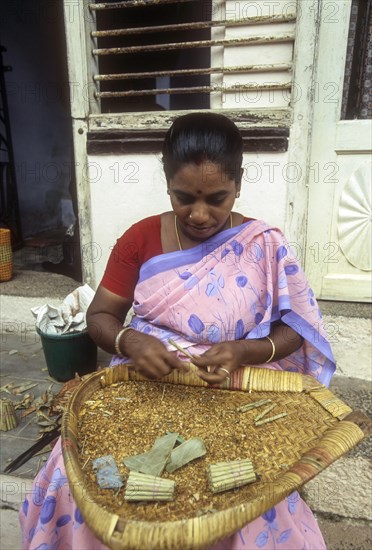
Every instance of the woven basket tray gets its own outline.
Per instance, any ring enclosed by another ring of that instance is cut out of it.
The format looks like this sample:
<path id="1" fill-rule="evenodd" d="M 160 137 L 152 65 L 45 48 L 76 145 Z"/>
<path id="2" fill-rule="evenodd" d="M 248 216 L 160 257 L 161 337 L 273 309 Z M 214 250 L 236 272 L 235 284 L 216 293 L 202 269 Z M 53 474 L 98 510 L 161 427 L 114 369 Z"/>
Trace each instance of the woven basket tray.
<path id="1" fill-rule="evenodd" d="M 208 391 L 238 390 L 233 396 L 246 392 L 247 402 L 269 397 L 288 412 L 288 416 L 266 425 L 271 428 L 259 434 L 265 433 L 261 460 L 255 455 L 255 464 L 260 473 L 260 479 L 250 486 L 244 501 L 231 504 L 225 509 L 197 517 L 169 522 L 163 511 L 159 516 L 162 521 L 145 521 L 125 518 L 104 508 L 95 501 L 87 486 L 79 458 L 78 417 L 82 407 L 95 391 L 119 382 L 146 380 L 126 365 L 120 365 L 93 374 L 81 384 L 70 400 L 62 424 L 62 446 L 65 465 L 73 496 L 86 522 L 98 538 L 111 548 L 141 550 L 148 547 L 149 541 L 154 550 L 177 548 L 188 549 L 206 548 L 215 542 L 231 534 L 263 513 L 304 484 L 362 440 L 368 429 L 368 419 L 359 413 L 352 413 L 351 409 L 313 378 L 294 373 L 247 367 L 241 369 L 220 387 Z M 163 379 L 164 384 L 207 385 L 192 372 L 188 374 L 175 371 Z M 302 421 L 293 426 L 293 415 L 297 414 L 300 406 Z M 266 456 L 274 456 L 273 460 L 268 461 Z"/>

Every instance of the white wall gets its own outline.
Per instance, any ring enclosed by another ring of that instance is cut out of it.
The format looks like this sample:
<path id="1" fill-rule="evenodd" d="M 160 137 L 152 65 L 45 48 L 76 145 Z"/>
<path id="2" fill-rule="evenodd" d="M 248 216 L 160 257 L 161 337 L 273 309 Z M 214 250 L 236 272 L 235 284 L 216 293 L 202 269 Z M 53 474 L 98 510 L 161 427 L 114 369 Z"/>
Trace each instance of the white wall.
<path id="1" fill-rule="evenodd" d="M 126 229 L 139 220 L 171 209 L 160 157 L 152 154 L 141 155 L 115 155 L 89 156 L 88 160 L 90 184 L 92 242 L 83 253 L 83 261 L 93 261 L 93 269 L 96 286 L 102 277 L 110 251 L 116 240 Z M 249 217 L 260 218 L 280 227 L 284 227 L 286 191 L 289 176 L 286 169 L 287 153 L 262 153 L 244 155 L 244 168 L 241 195 L 236 201 L 234 209 Z"/>

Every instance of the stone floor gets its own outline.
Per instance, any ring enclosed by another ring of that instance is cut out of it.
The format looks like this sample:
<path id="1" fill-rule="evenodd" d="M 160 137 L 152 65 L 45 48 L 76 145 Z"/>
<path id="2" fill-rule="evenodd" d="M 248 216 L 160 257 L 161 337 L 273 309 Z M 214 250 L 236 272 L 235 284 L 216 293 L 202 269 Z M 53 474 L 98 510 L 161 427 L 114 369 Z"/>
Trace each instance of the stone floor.
<path id="1" fill-rule="evenodd" d="M 28 333 L 20 337 L 18 334 L 3 333 L 1 345 L 1 372 L 0 381 L 1 389 L 0 398 L 9 398 L 16 402 L 20 402 L 27 392 L 37 398 L 44 392 L 49 389 L 55 394 L 59 391 L 63 384 L 52 378 L 48 372 L 40 338 L 36 333 Z M 24 418 L 20 418 L 25 409 L 18 409 L 17 414 L 20 423 L 14 430 L 0 433 L 0 471 L 3 472 L 6 465 L 32 445 L 40 436 L 40 427 L 37 423 L 35 412 Z M 29 478 L 34 477 L 43 462 L 45 455 L 38 455 L 17 471 L 17 476 Z M 34 384 L 32 388 L 20 394 L 16 395 L 7 392 L 7 385 L 25 385 Z M 98 356 L 98 366 L 107 366 L 110 357 L 101 350 Z"/>

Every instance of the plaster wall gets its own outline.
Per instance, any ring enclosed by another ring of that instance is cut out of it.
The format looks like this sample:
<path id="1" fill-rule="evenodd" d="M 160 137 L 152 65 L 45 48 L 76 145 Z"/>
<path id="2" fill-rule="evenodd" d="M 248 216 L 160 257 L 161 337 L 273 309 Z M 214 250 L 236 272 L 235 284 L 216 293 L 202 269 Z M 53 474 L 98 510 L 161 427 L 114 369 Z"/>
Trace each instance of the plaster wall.
<path id="1" fill-rule="evenodd" d="M 120 155 L 88 156 L 88 162 L 90 189 L 92 242 L 83 248 L 82 253 L 83 261 L 93 263 L 94 278 L 97 286 L 102 276 L 112 247 L 119 236 L 134 223 L 146 217 L 171 209 L 161 162 L 160 155 L 145 154 L 141 155 Z M 286 188 L 293 176 L 288 169 L 286 153 L 262 153 L 244 155 L 244 171 L 240 198 L 236 200 L 234 209 L 249 217 L 260 218 L 280 228 L 284 227 Z"/>

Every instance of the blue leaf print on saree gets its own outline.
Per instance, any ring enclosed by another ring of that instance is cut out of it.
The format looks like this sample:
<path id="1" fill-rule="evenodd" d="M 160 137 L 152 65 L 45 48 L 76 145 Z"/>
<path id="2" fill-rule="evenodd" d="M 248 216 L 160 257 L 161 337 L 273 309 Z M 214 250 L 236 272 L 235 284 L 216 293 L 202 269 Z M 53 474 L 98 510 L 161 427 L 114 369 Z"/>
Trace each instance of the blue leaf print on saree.
<path id="1" fill-rule="evenodd" d="M 213 324 L 207 327 L 207 340 L 212 343 L 219 343 L 221 340 L 221 331 L 217 325 Z"/>
<path id="2" fill-rule="evenodd" d="M 184 287 L 186 290 L 190 290 L 195 286 L 199 284 L 199 278 L 195 275 L 187 279 L 184 285 Z"/>
<path id="3" fill-rule="evenodd" d="M 276 254 L 276 260 L 278 264 L 282 258 L 283 259 L 287 254 L 287 250 L 285 246 L 280 246 L 277 251 Z"/>
<path id="4" fill-rule="evenodd" d="M 258 548 L 262 548 L 266 545 L 268 541 L 269 535 L 268 531 L 263 531 L 259 533 L 255 540 L 256 545 Z"/>
<path id="5" fill-rule="evenodd" d="M 29 532 L 29 542 L 31 542 L 35 534 L 36 528 L 37 527 L 32 527 Z"/>
<path id="6" fill-rule="evenodd" d="M 308 290 L 308 297 L 310 305 L 314 306 L 315 304 L 314 297 L 314 293 L 312 289 L 310 287 Z"/>
<path id="7" fill-rule="evenodd" d="M 276 517 L 276 511 L 274 507 L 273 507 L 270 509 L 262 515 L 262 518 L 266 520 L 269 523 L 275 522 L 274 521 Z"/>
<path id="8" fill-rule="evenodd" d="M 280 534 L 276 541 L 279 544 L 286 542 L 290 537 L 292 532 L 292 529 L 288 529 L 284 531 L 280 533 Z"/>
<path id="9" fill-rule="evenodd" d="M 241 256 L 243 252 L 243 248 L 242 244 L 235 240 L 234 239 L 231 243 L 232 248 L 235 255 L 239 257 Z"/>
<path id="10" fill-rule="evenodd" d="M 244 334 L 244 323 L 242 319 L 239 319 L 236 324 L 235 333 L 235 340 L 238 340 L 243 338 Z"/>
<path id="11" fill-rule="evenodd" d="M 53 517 L 55 512 L 57 501 L 56 503 L 56 498 L 53 496 L 47 496 L 47 497 L 44 502 L 40 513 L 40 520 L 41 524 L 45 524 L 49 522 Z"/>
<path id="12" fill-rule="evenodd" d="M 206 295 L 209 297 L 216 295 L 218 292 L 218 290 L 215 284 L 211 283 L 208 283 L 208 284 L 205 291 Z"/>
<path id="13" fill-rule="evenodd" d="M 223 275 L 220 275 L 218 278 L 217 282 L 220 287 L 223 288 L 225 287 L 225 281 Z"/>
<path id="14" fill-rule="evenodd" d="M 34 488 L 33 487 L 32 498 L 33 504 L 36 506 L 40 506 L 43 504 L 46 494 L 46 489 L 41 486 L 37 481 Z"/>
<path id="15" fill-rule="evenodd" d="M 255 258 L 258 263 L 264 257 L 264 253 L 261 247 L 258 243 L 254 243 L 255 254 Z"/>
<path id="16" fill-rule="evenodd" d="M 56 468 L 51 479 L 51 485 L 50 489 L 56 491 L 61 488 L 61 487 L 67 483 L 67 478 L 66 476 L 62 474 L 62 472 L 60 468 Z"/>
<path id="17" fill-rule="evenodd" d="M 230 249 L 226 248 L 223 250 L 222 251 L 221 256 L 221 260 L 223 260 L 228 253 L 229 255 Z"/>
<path id="18" fill-rule="evenodd" d="M 62 527 L 65 525 L 69 522 L 71 521 L 71 516 L 68 514 L 66 514 L 61 516 L 57 519 L 56 526 L 58 528 Z"/>
<path id="19" fill-rule="evenodd" d="M 288 275 L 295 275 L 299 270 L 298 266 L 294 264 L 290 264 L 290 265 L 285 266 L 284 270 L 287 276 Z"/>
<path id="20" fill-rule="evenodd" d="M 297 491 L 286 497 L 286 499 L 288 503 L 288 509 L 291 515 L 295 514 L 300 497 L 299 496 L 298 492 Z"/>
<path id="21" fill-rule="evenodd" d="M 179 273 L 179 277 L 183 280 L 185 280 L 189 279 L 192 275 L 190 272 L 186 271 L 184 272 L 180 274 Z"/>
<path id="22" fill-rule="evenodd" d="M 275 507 L 273 507 L 270 509 L 261 516 L 266 522 L 266 530 L 261 531 L 255 540 L 257 547 L 260 548 L 264 547 L 267 543 L 270 535 L 271 535 L 273 542 L 273 548 L 275 548 L 275 539 L 273 531 L 277 531 L 278 529 L 276 518 L 276 512 Z"/>
<path id="23" fill-rule="evenodd" d="M 205 327 L 203 323 L 200 318 L 196 315 L 192 313 L 188 320 L 188 324 L 192 331 L 197 334 L 201 334 L 204 331 Z"/>
<path id="24" fill-rule="evenodd" d="M 74 517 L 76 522 L 80 524 L 82 524 L 84 523 L 84 519 L 79 509 L 77 507 L 75 510 Z"/>
<path id="25" fill-rule="evenodd" d="M 22 510 L 25 516 L 27 516 L 29 507 L 29 502 L 27 498 L 25 498 L 25 499 L 22 506 Z"/>
<path id="26" fill-rule="evenodd" d="M 235 280 L 238 287 L 243 288 L 245 287 L 248 282 L 248 278 L 246 276 L 242 275 L 238 276 L 237 276 Z"/>
<path id="27" fill-rule="evenodd" d="M 262 313 L 259 312 L 255 314 L 255 323 L 256 325 L 260 324 L 261 320 L 262 322 L 263 317 Z"/>

